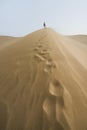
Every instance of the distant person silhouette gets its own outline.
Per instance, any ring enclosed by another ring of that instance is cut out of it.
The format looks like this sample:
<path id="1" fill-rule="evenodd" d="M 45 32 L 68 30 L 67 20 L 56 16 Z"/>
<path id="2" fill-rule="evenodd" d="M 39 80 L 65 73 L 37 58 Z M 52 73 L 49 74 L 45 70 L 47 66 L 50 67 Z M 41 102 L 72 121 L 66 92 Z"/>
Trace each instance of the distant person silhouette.
<path id="1" fill-rule="evenodd" d="M 43 25 L 45 29 L 46 27 L 46 23 L 44 21 Z"/>

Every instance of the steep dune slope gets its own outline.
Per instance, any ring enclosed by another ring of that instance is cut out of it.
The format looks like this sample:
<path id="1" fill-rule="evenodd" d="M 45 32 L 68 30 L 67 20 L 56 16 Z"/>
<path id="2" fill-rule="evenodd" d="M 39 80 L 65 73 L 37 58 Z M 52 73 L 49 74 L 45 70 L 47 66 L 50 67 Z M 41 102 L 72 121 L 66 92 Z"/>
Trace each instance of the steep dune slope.
<path id="1" fill-rule="evenodd" d="M 86 83 L 87 77 L 87 46 L 83 45 L 76 41 L 66 37 L 62 36 L 51 29 L 46 28 L 33 33 L 24 37 L 18 41 L 12 44 L 0 51 L 0 129 L 5 130 L 87 130 L 87 81 Z"/>

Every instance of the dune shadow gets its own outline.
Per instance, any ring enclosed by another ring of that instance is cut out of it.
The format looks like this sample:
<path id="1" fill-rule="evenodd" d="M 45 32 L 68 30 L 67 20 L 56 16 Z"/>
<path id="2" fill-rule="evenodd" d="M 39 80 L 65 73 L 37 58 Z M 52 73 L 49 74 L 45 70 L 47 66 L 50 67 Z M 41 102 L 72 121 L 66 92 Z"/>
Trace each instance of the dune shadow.
<path id="1" fill-rule="evenodd" d="M 6 130 L 7 123 L 8 117 L 7 119 L 8 115 L 7 106 L 5 103 L 1 102 L 0 102 L 0 130 Z"/>

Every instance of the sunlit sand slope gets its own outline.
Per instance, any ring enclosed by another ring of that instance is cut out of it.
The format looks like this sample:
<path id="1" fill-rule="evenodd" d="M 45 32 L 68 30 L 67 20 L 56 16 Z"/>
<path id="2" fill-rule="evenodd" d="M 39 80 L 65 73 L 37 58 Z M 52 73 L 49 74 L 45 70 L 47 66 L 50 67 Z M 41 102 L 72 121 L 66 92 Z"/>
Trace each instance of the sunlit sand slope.
<path id="1" fill-rule="evenodd" d="M 0 36 L 0 50 L 4 48 L 9 46 L 10 45 L 15 43 L 13 42 L 17 42 L 20 38 L 21 37 L 16 37 L 4 36 Z"/>
<path id="2" fill-rule="evenodd" d="M 12 44 L 0 50 L 0 130 L 87 130 L 87 45 L 83 44 L 82 43 L 67 37 L 60 35 L 51 29 L 47 28 L 35 32 L 28 35 L 16 41 Z"/>

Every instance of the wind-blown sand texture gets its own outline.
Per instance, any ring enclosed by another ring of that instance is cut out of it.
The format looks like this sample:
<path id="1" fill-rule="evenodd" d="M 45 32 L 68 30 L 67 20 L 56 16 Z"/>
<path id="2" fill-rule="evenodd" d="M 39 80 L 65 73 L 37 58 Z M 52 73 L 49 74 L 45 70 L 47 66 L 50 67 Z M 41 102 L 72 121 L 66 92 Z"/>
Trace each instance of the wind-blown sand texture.
<path id="1" fill-rule="evenodd" d="M 15 38 L 11 39 L 10 44 L 8 41 L 4 43 L 4 47 L 0 47 L 0 105 L 0 130 L 87 130 L 87 45 L 78 40 L 76 40 L 70 37 L 63 36 L 57 33 L 48 27 L 44 29 L 40 30 L 30 34 L 22 38 Z"/>

